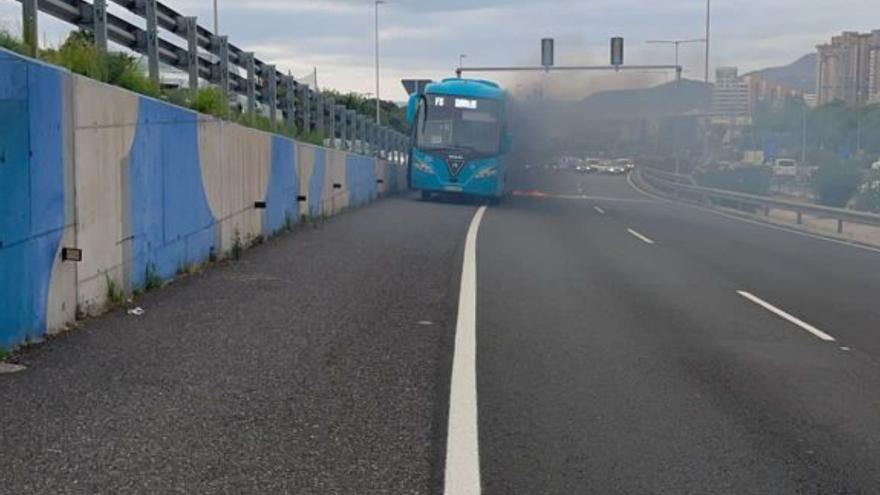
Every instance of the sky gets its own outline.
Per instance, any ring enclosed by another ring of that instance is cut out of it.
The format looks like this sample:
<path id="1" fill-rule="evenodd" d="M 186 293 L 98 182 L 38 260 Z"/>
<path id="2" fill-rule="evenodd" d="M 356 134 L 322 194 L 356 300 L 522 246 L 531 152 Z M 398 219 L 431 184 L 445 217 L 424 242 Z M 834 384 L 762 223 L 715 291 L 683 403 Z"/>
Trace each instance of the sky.
<path id="1" fill-rule="evenodd" d="M 437 79 L 454 75 L 460 54 L 466 54 L 465 65 L 534 65 L 540 61 L 540 38 L 553 37 L 556 41 L 556 64 L 608 64 L 608 40 L 613 36 L 625 37 L 627 64 L 672 64 L 675 55 L 671 46 L 645 44 L 647 40 L 700 38 L 704 36 L 706 1 L 698 0 L 389 0 L 380 7 L 381 96 L 386 99 L 405 100 L 405 93 L 399 81 L 404 78 Z M 220 0 L 220 32 L 229 36 L 232 43 L 297 76 L 306 74 L 316 67 L 320 87 L 374 94 L 374 4 L 372 0 Z M 876 0 L 712 0 L 711 67 L 737 65 L 742 72 L 790 63 L 841 31 L 880 29 Z M 667 80 L 670 74 L 648 73 L 611 74 L 587 78 L 566 73 L 528 76 L 488 75 L 515 90 L 532 90 L 537 85 L 546 85 L 569 97 L 580 98 L 603 88 L 642 86 Z M 201 25 L 212 28 L 212 0 L 159 0 L 181 13 L 198 16 Z M 680 47 L 686 78 L 703 79 L 703 46 L 696 44 Z M 44 43 L 59 44 L 71 27 L 41 15 L 40 36 Z M 14 0 L 0 0 L 0 25 L 14 32 L 20 30 L 20 3 Z M 110 12 L 125 16 L 121 8 L 111 3 Z"/>

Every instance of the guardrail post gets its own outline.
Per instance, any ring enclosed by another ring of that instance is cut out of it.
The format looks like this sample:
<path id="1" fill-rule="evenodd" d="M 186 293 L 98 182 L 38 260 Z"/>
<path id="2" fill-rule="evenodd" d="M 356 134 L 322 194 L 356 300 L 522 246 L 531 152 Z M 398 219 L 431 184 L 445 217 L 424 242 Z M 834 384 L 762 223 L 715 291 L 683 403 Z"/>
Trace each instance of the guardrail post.
<path id="1" fill-rule="evenodd" d="M 803 223 L 802 217 L 802 213 L 801 211 L 797 211 L 796 213 L 797 219 L 797 224 L 800 225 Z"/>
<path id="2" fill-rule="evenodd" d="M 307 110 L 308 106 L 307 98 L 309 91 L 308 85 L 300 84 L 298 88 L 298 100 L 299 104 L 297 107 L 297 115 L 299 123 L 303 133 L 308 133 L 310 129 Z"/>
<path id="3" fill-rule="evenodd" d="M 329 97 L 326 102 L 327 110 L 327 128 L 328 136 L 330 140 L 330 147 L 335 148 L 336 146 L 335 142 L 337 129 L 336 122 L 336 117 L 335 113 L 336 108 L 335 99 Z"/>
<path id="4" fill-rule="evenodd" d="M 92 7 L 92 27 L 95 39 L 95 46 L 99 53 L 106 54 L 108 46 L 107 27 L 107 9 L 106 0 L 93 0 Z"/>
<path id="5" fill-rule="evenodd" d="M 157 86 L 160 82 L 159 49 L 159 42 L 157 12 L 156 0 L 139 0 L 143 2 L 144 12 L 144 16 L 146 20 L 146 51 L 148 62 L 148 71 L 150 80 Z"/>
<path id="6" fill-rule="evenodd" d="M 36 58 L 38 54 L 38 7 L 37 0 L 22 0 L 22 33 L 26 51 L 29 56 Z"/>
<path id="7" fill-rule="evenodd" d="M 324 134 L 326 134 L 325 123 L 325 111 L 324 98 L 321 93 L 316 91 L 314 94 L 315 104 L 315 129 L 319 131 Z"/>
<path id="8" fill-rule="evenodd" d="M 253 52 L 244 52 L 239 56 L 241 64 L 245 67 L 246 73 L 246 88 L 247 108 L 246 110 L 248 119 L 252 122 L 254 121 L 256 110 L 256 77 L 255 56 Z"/>
<path id="9" fill-rule="evenodd" d="M 367 152 L 367 120 L 368 120 L 365 116 L 361 115 L 360 118 L 360 126 L 361 148 L 361 154 L 366 156 Z"/>
<path id="10" fill-rule="evenodd" d="M 223 99 L 228 106 L 229 98 L 229 51 L 228 36 L 215 35 L 212 39 L 212 46 L 218 59 L 217 63 L 214 67 L 215 73 L 213 76 L 214 81 L 218 84 Z"/>
<path id="11" fill-rule="evenodd" d="M 844 230 L 844 222 L 842 219 L 838 219 L 837 222 L 837 233 L 842 234 Z"/>
<path id="12" fill-rule="evenodd" d="M 264 65 L 262 69 L 266 72 L 264 76 L 264 82 L 266 90 L 266 101 L 269 107 L 269 111 L 270 129 L 274 132 L 277 128 L 277 74 L 275 65 Z"/>
<path id="13" fill-rule="evenodd" d="M 348 117 L 347 110 L 344 105 L 337 104 L 337 121 L 340 140 L 339 149 L 347 149 L 348 132 L 347 119 Z"/>
<path id="14" fill-rule="evenodd" d="M 348 137 L 347 150 L 355 151 L 357 135 L 357 116 L 355 110 L 346 110 L 346 119 L 347 131 L 346 133 Z"/>
<path id="15" fill-rule="evenodd" d="M 367 140 L 369 148 L 369 155 L 375 155 L 376 146 L 375 135 L 375 123 L 371 120 L 367 120 Z"/>
<path id="16" fill-rule="evenodd" d="M 288 75 L 283 77 L 283 81 L 285 92 L 284 104 L 286 112 L 286 117 L 285 121 L 289 131 L 295 133 L 296 129 L 295 113 L 296 105 L 295 101 L 296 85 L 294 78 Z"/>
<path id="17" fill-rule="evenodd" d="M 198 43 L 198 30 L 197 17 L 185 17 L 183 23 L 184 31 L 186 35 L 187 43 L 186 59 L 189 89 L 195 92 L 198 88 L 199 84 Z"/>

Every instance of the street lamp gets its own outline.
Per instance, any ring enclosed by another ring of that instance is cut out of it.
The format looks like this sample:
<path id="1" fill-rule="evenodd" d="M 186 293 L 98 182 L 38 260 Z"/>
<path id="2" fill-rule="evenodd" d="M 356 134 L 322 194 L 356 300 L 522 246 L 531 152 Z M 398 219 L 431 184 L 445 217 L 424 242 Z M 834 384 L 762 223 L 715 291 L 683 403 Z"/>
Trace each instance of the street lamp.
<path id="1" fill-rule="evenodd" d="M 375 75 L 376 113 L 375 117 L 377 125 L 381 125 L 380 112 L 380 77 L 379 60 L 380 62 L 379 53 L 379 6 L 388 2 L 382 0 L 374 0 L 375 10 Z"/>
<path id="2" fill-rule="evenodd" d="M 463 61 L 466 57 L 467 59 L 467 54 L 460 54 L 459 57 L 459 62 L 458 66 L 459 68 L 463 67 Z"/>
<path id="3" fill-rule="evenodd" d="M 706 39 L 701 38 L 699 39 L 675 40 L 650 40 L 645 43 L 650 44 L 660 44 L 673 45 L 675 50 L 675 66 L 679 68 L 679 48 L 681 44 L 701 43 L 706 42 Z"/>
<path id="4" fill-rule="evenodd" d="M 710 36 L 711 14 L 711 0 L 707 0 L 706 5 L 706 13 L 705 36 L 705 74 L 705 82 L 708 83 L 709 81 L 709 74 L 710 52 Z"/>
<path id="5" fill-rule="evenodd" d="M 215 36 L 219 35 L 218 16 L 218 0 L 213 0 L 213 25 L 214 33 L 213 33 Z"/>

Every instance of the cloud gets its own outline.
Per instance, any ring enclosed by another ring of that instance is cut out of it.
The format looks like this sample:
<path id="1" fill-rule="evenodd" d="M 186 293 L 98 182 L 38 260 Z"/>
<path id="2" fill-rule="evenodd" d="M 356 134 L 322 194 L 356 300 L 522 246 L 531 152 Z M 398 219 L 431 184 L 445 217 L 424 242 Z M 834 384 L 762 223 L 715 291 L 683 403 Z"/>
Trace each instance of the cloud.
<path id="1" fill-rule="evenodd" d="M 672 63 L 672 48 L 643 44 L 647 40 L 703 37 L 705 1 L 699 0 L 444 0 L 390 0 L 380 7 L 380 30 L 383 95 L 403 100 L 404 94 L 397 79 L 408 76 L 428 76 L 436 78 L 452 75 L 460 53 L 466 53 L 468 65 L 513 65 L 537 63 L 540 37 L 549 36 L 556 38 L 558 64 L 587 60 L 606 64 L 609 37 L 619 34 L 627 39 L 627 63 Z M 239 47 L 257 52 L 259 58 L 300 75 L 317 66 L 322 85 L 346 91 L 373 92 L 374 7 L 373 0 L 220 0 L 220 28 Z M 791 62 L 839 31 L 876 29 L 876 0 L 846 0 L 846 6 L 832 7 L 818 0 L 716 0 L 713 4 L 712 65 L 737 65 L 744 71 Z M 198 16 L 203 26 L 211 26 L 211 2 L 204 0 L 160 0 L 182 13 Z M 549 85 L 587 92 L 606 85 L 592 77 L 547 78 Z M 691 78 L 703 75 L 701 46 L 682 47 L 682 59 Z M 0 0 L 0 22 L 17 29 L 21 6 L 16 0 Z M 41 37 L 55 43 L 71 27 L 41 18 Z M 655 79 L 635 77 L 623 81 L 613 75 L 600 79 L 629 85 L 632 80 Z M 504 76 L 497 79 L 511 84 L 512 77 Z M 121 7 L 111 2 L 111 9 L 119 13 Z"/>

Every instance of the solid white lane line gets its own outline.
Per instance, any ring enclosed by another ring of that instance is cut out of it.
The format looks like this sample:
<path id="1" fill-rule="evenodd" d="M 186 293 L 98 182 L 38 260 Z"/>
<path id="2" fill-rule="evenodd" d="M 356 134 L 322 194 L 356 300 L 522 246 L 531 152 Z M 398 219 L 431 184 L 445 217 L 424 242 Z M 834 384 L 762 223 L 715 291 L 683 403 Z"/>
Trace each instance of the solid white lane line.
<path id="1" fill-rule="evenodd" d="M 597 211 L 599 213 L 604 215 L 605 213 L 605 212 L 602 208 L 598 206 L 594 206 L 595 211 Z"/>
<path id="2" fill-rule="evenodd" d="M 745 291 L 736 291 L 739 295 L 790 322 L 809 332 L 821 340 L 828 342 L 834 342 L 835 338 L 792 315 L 778 308 L 750 293 Z"/>
<path id="3" fill-rule="evenodd" d="M 643 235 L 632 229 L 627 229 L 628 232 L 632 235 L 644 242 L 651 245 L 655 244 L 655 242 L 649 238 Z"/>
<path id="4" fill-rule="evenodd" d="M 448 428 L 446 453 L 444 495 L 479 495 L 481 490 L 478 437 L 476 375 L 476 252 L 479 227 L 486 210 L 484 205 L 478 209 L 467 232 L 464 251 L 450 390 Z"/>

